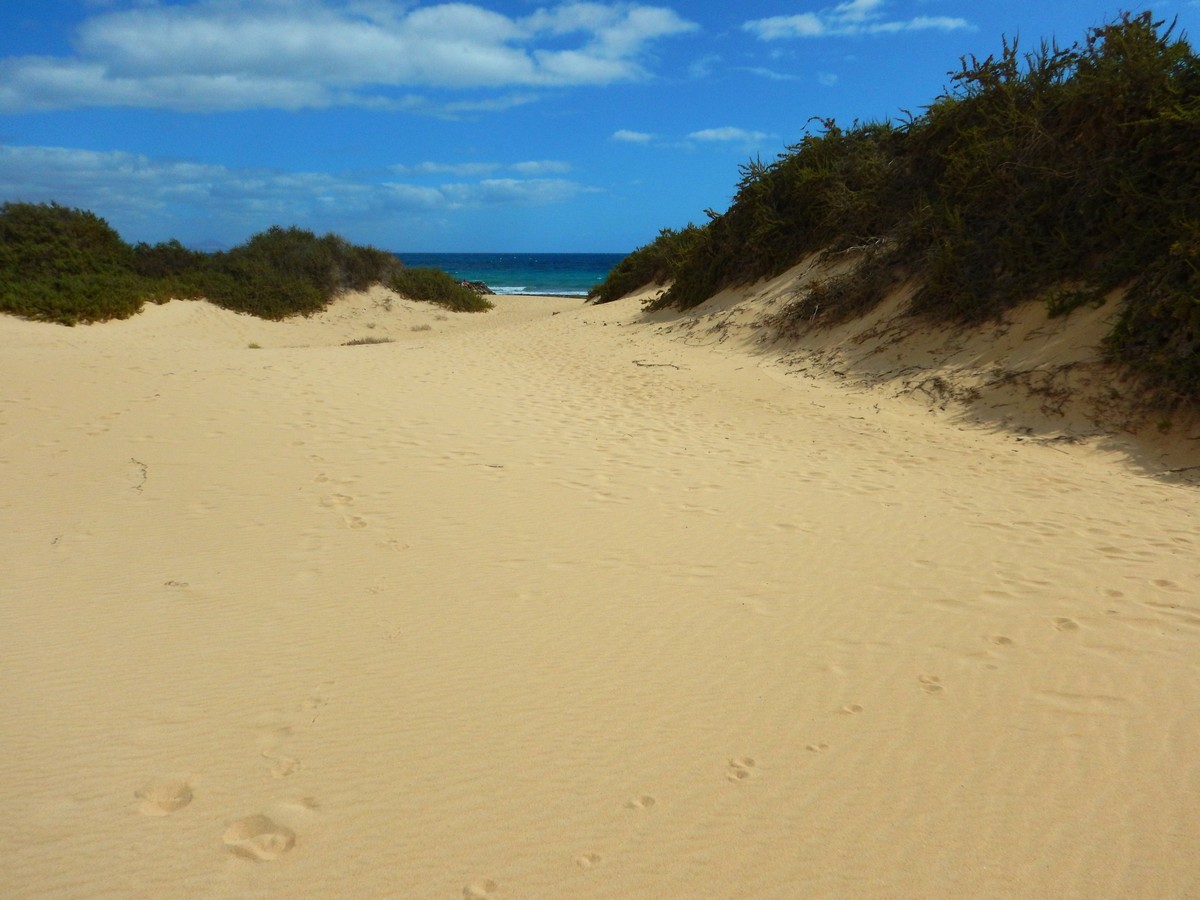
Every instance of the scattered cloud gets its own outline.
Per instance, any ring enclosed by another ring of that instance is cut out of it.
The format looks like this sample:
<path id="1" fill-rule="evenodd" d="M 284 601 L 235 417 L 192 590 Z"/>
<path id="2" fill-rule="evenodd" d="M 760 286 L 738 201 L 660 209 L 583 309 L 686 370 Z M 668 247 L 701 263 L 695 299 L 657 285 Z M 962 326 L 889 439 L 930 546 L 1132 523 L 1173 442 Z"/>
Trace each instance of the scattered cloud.
<path id="1" fill-rule="evenodd" d="M 518 19 L 470 3 L 452 2 L 406 9 L 403 5 L 342 0 L 197 0 L 97 12 L 78 26 L 71 56 L 18 56 L 0 60 L 0 112 L 119 106 L 193 111 L 319 108 L 348 105 L 421 111 L 432 101 L 396 92 L 413 89 L 486 90 L 608 84 L 648 77 L 644 64 L 653 42 L 694 31 L 699 27 L 668 8 L 625 3 L 571 2 Z M 528 95 L 514 95 L 500 103 L 528 102 Z M 463 101 L 482 105 L 497 101 L 489 99 Z"/>
<path id="2" fill-rule="evenodd" d="M 543 205 L 568 202 L 582 193 L 594 191 L 575 182 L 561 179 L 488 179 L 472 184 L 450 184 L 441 186 L 440 192 L 450 202 L 458 207 L 473 206 L 518 206 Z"/>
<path id="3" fill-rule="evenodd" d="M 941 16 L 919 16 L 908 19 L 890 19 L 885 17 L 884 8 L 889 0 L 849 0 L 819 11 L 772 17 L 744 22 L 742 29 L 765 41 L 798 38 L 812 38 L 869 34 L 887 34 L 907 31 L 930 30 L 952 31 L 957 30 L 973 30 L 973 26 L 964 18 Z"/>
<path id="4" fill-rule="evenodd" d="M 691 133 L 687 136 L 688 140 L 703 142 L 754 144 L 759 144 L 770 138 L 770 134 L 759 131 L 751 131 L 735 127 L 720 127 L 700 130 Z"/>
<path id="5" fill-rule="evenodd" d="M 708 77 L 722 60 L 721 56 L 710 54 L 695 60 L 689 65 L 687 70 L 690 77 L 694 79 L 703 79 Z"/>
<path id="6" fill-rule="evenodd" d="M 55 202 L 84 209 L 100 210 L 123 232 L 152 233 L 165 216 L 177 221 L 194 218 L 223 221 L 245 235 L 273 224 L 286 223 L 326 228 L 339 219 L 390 220 L 394 215 L 436 213 L 474 207 L 561 204 L 596 189 L 578 182 L 559 178 L 484 178 L 502 168 L 529 175 L 566 171 L 568 164 L 555 161 L 534 161 L 509 165 L 424 163 L 410 167 L 395 166 L 384 179 L 324 173 L 245 169 L 160 159 L 119 151 L 100 152 L 70 148 L 0 145 L 0 197 L 32 202 Z M 445 175 L 457 180 L 424 185 L 390 176 Z"/>
<path id="7" fill-rule="evenodd" d="M 642 144 L 651 142 L 655 138 L 654 134 L 623 129 L 620 129 L 612 134 L 612 140 L 629 143 Z"/>
<path id="8" fill-rule="evenodd" d="M 798 76 L 792 74 L 779 72 L 765 67 L 743 67 L 739 70 L 770 80 L 777 81 L 788 81 L 797 80 Z"/>
<path id="9" fill-rule="evenodd" d="M 494 162 L 481 162 L 449 163 L 426 161 L 413 165 L 396 164 L 388 168 L 394 174 L 405 176 L 410 175 L 430 176 L 447 175 L 463 178 L 481 178 L 506 169 L 524 175 L 559 174 L 571 171 L 572 167 L 568 162 L 556 160 L 536 160 L 505 164 Z"/>
<path id="10" fill-rule="evenodd" d="M 512 170 L 524 175 L 559 174 L 570 172 L 573 167 L 565 161 L 551 160 L 538 160 L 517 163 L 510 166 Z"/>
<path id="11" fill-rule="evenodd" d="M 825 72 L 820 72 L 817 76 L 818 83 L 826 87 L 834 87 L 839 81 L 839 77 L 837 74 Z"/>
<path id="12" fill-rule="evenodd" d="M 501 164 L 488 162 L 478 163 L 441 163 L 428 161 L 413 165 L 398 164 L 390 167 L 391 171 L 399 175 L 452 175 L 458 177 L 480 177 L 491 174 L 501 168 Z"/>

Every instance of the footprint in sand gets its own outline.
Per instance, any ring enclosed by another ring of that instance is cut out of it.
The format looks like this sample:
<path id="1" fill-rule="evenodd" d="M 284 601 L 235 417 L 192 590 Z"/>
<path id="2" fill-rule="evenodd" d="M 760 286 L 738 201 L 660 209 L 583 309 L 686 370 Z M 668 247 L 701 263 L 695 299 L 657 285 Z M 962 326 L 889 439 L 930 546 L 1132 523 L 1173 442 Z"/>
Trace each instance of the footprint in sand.
<path id="1" fill-rule="evenodd" d="M 361 517 L 352 515 L 342 516 L 345 523 L 350 529 L 362 529 L 367 527 L 367 521 Z"/>
<path id="2" fill-rule="evenodd" d="M 134 793 L 140 802 L 139 811 L 145 815 L 159 817 L 168 815 L 188 805 L 194 797 L 191 788 L 186 782 L 178 780 L 151 781 Z"/>
<path id="3" fill-rule="evenodd" d="M 747 757 L 736 757 L 729 760 L 729 769 L 726 774 L 727 778 L 732 781 L 739 781 L 747 779 L 751 777 L 752 771 L 756 766 L 756 762 L 753 758 Z"/>
<path id="4" fill-rule="evenodd" d="M 1001 635 L 991 635 L 984 638 L 990 643 L 996 646 L 1011 646 L 1015 643 L 1011 638 Z"/>
<path id="5" fill-rule="evenodd" d="M 625 802 L 626 809 L 645 810 L 656 806 L 656 800 L 653 796 L 647 795 L 642 795 Z"/>
<path id="6" fill-rule="evenodd" d="M 858 704 L 849 704 L 841 707 L 840 712 L 844 714 L 857 714 L 863 712 L 863 707 Z"/>
<path id="7" fill-rule="evenodd" d="M 810 752 L 817 753 L 823 752 L 829 749 L 829 745 L 824 743 L 819 743 L 815 744 L 810 744 L 806 745 L 806 749 Z"/>
<path id="8" fill-rule="evenodd" d="M 479 880 L 464 887 L 463 892 L 464 897 L 468 900 L 483 900 L 495 894 L 499 887 L 498 883 L 490 879 Z"/>
<path id="9" fill-rule="evenodd" d="M 1074 631 L 1079 629 L 1079 624 L 1072 619 L 1065 617 L 1056 617 L 1052 620 L 1057 631 Z"/>
<path id="10" fill-rule="evenodd" d="M 223 836 L 223 841 L 232 853 L 250 859 L 265 861 L 277 859 L 290 850 L 295 845 L 295 833 L 290 829 L 275 822 L 266 816 L 260 814 L 239 819 L 230 825 Z"/>
<path id="11" fill-rule="evenodd" d="M 275 756 L 266 752 L 262 752 L 262 757 L 272 762 L 272 764 L 269 770 L 272 776 L 278 778 L 284 778 L 289 776 L 299 769 L 300 765 L 299 761 L 289 756 Z"/>
<path id="12" fill-rule="evenodd" d="M 585 870 L 592 868 L 601 862 L 602 858 L 600 854 L 593 852 L 588 852 L 575 857 L 574 861 L 576 866 Z"/>
<path id="13" fill-rule="evenodd" d="M 917 679 L 920 682 L 922 691 L 928 694 L 937 694 L 944 692 L 944 687 L 940 682 L 939 676 L 922 675 Z"/>

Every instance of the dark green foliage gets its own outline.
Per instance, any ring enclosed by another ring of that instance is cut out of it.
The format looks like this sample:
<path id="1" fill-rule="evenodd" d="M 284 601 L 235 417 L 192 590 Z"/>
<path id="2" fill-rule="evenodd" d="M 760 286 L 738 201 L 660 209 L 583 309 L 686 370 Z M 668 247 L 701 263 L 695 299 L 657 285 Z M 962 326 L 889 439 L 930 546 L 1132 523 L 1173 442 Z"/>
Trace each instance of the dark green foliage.
<path id="1" fill-rule="evenodd" d="M 444 274 L 433 270 L 406 270 L 397 258 L 383 250 L 355 245 L 332 233 L 321 237 L 302 229 L 273 227 L 230 251 L 209 255 L 186 249 L 178 241 L 129 247 L 105 221 L 92 213 L 51 204 L 7 203 L 0 207 L 0 312 L 68 324 L 128 317 L 138 312 L 145 301 L 204 297 L 225 308 L 271 319 L 311 314 L 324 308 L 340 291 L 364 289 L 373 284 L 404 285 L 403 292 L 413 300 L 426 300 L 462 310 L 488 309 L 491 305 Z"/>
<path id="2" fill-rule="evenodd" d="M 280 319 L 294 314 L 310 315 L 321 310 L 339 292 L 350 289 L 362 290 L 374 283 L 386 282 L 403 266 L 394 256 L 373 248 L 355 246 L 332 233 L 321 237 L 301 229 L 274 226 L 227 252 L 215 254 L 201 272 L 200 281 L 201 293 L 217 305 L 265 318 Z"/>
<path id="3" fill-rule="evenodd" d="M 396 292 L 408 297 L 438 304 L 453 310 L 471 312 L 491 309 L 493 304 L 470 288 L 465 287 L 444 271 L 431 268 L 412 268 L 404 267 L 394 272 L 387 284 Z"/>
<path id="4" fill-rule="evenodd" d="M 0 209 L 0 310 L 27 317 L 63 323 L 134 315 L 141 307 L 140 282 L 131 269 L 132 252 L 111 227 L 96 215 L 51 204 L 6 203 Z"/>
<path id="5" fill-rule="evenodd" d="M 1006 39 L 999 56 L 965 58 L 949 89 L 919 115 L 899 124 L 870 123 L 843 130 L 829 120 L 769 165 L 757 159 L 743 166 L 733 203 L 690 239 L 687 257 L 676 265 L 672 288 L 656 303 L 688 309 L 728 286 L 776 275 L 812 252 L 885 242 L 892 249 L 861 276 L 832 280 L 816 290 L 844 314 L 866 310 L 902 273 L 917 279 L 912 311 L 936 319 L 970 323 L 998 315 L 1018 302 L 1041 297 L 1057 315 L 1125 287 L 1124 312 L 1108 343 L 1109 354 L 1141 372 L 1167 398 L 1200 402 L 1200 60 L 1185 41 L 1147 13 L 1122 15 L 1067 49 L 1046 42 L 1028 54 Z M 604 283 L 596 293 L 612 300 L 622 286 Z M 796 309 L 807 320 L 818 298 Z M 637 253 L 654 256 L 653 243 Z"/>
<path id="6" fill-rule="evenodd" d="M 604 303 L 618 299 L 651 283 L 664 284 L 677 281 L 683 274 L 692 256 L 694 243 L 701 239 L 704 233 L 702 229 L 690 224 L 681 231 L 663 229 L 656 240 L 634 251 L 623 259 L 609 274 L 603 283 L 589 291 L 589 299 L 596 303 Z"/>

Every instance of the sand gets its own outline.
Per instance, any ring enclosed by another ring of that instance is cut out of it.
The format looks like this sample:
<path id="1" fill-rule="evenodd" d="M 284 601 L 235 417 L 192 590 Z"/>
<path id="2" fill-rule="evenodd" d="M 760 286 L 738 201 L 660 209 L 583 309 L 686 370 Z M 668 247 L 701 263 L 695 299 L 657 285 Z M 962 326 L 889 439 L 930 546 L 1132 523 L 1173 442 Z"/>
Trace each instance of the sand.
<path id="1" fill-rule="evenodd" d="M 373 291 L 303 322 L 266 323 L 194 302 L 169 302 L 127 321 L 72 328 L 0 318 L 0 526 L 5 536 L 0 584 L 0 896 L 69 898 L 1183 897 L 1200 895 L 1200 498 L 1187 437 L 1168 454 L 1128 438 L 1054 431 L 1041 420 L 1043 393 L 957 406 L 928 386 L 998 371 L 985 337 L 962 337 L 918 379 L 901 364 L 916 345 L 806 337 L 780 342 L 753 323 L 781 297 L 779 284 L 686 313 L 643 316 L 636 299 L 596 308 L 571 298 L 501 298 L 495 312 L 459 316 Z M 1062 356 L 1040 323 L 1020 331 L 1044 368 Z"/>

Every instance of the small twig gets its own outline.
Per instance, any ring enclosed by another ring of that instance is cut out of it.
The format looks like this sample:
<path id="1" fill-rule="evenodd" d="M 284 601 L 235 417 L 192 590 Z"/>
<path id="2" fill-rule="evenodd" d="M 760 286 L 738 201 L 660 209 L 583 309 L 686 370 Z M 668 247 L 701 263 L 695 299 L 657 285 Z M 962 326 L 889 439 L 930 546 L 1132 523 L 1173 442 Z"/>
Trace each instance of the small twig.
<path id="1" fill-rule="evenodd" d="M 148 465 L 140 461 L 135 458 L 131 458 L 131 462 L 140 468 L 141 480 L 138 484 L 132 486 L 132 489 L 142 493 L 145 484 L 148 479 Z"/>

